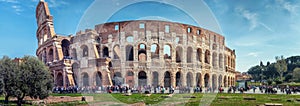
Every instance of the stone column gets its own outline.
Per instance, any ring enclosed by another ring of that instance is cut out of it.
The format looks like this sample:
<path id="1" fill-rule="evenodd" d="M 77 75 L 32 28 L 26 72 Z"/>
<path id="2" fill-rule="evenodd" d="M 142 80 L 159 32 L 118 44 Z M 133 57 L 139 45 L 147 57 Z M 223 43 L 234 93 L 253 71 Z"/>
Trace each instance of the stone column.
<path id="1" fill-rule="evenodd" d="M 149 71 L 144 71 L 148 73 L 146 73 L 147 77 L 147 87 L 149 84 L 151 87 L 153 82 L 150 80 L 154 78 L 152 78 L 152 73 Z"/>
<path id="2" fill-rule="evenodd" d="M 67 74 L 67 69 L 64 67 L 62 71 L 63 75 L 63 86 L 66 87 L 67 86 L 66 82 L 67 78 L 66 80 Z"/>
<path id="3" fill-rule="evenodd" d="M 138 72 L 136 71 L 134 71 L 134 86 L 137 87 L 138 87 Z"/>
<path id="4" fill-rule="evenodd" d="M 181 75 L 182 73 L 182 77 L 181 82 L 182 86 L 185 86 L 183 87 L 187 86 L 186 79 L 186 74 L 185 70 L 183 71 L 182 71 Z"/>
<path id="5" fill-rule="evenodd" d="M 194 88 L 196 85 L 196 74 L 192 74 L 192 78 L 190 79 L 192 79 L 191 84 Z"/>
<path id="6" fill-rule="evenodd" d="M 176 83 L 176 73 L 174 73 L 174 69 L 171 73 L 170 71 L 171 77 L 171 86 L 174 87 L 175 87 Z"/>

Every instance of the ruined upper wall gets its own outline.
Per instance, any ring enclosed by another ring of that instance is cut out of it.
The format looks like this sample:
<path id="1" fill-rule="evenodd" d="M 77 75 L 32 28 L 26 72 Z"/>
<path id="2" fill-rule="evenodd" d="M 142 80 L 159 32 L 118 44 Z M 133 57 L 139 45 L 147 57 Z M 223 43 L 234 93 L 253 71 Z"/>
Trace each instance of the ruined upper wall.
<path id="1" fill-rule="evenodd" d="M 159 33 L 164 33 L 165 37 L 169 37 L 168 36 L 172 37 L 172 34 L 176 34 L 176 36 L 180 36 L 184 35 L 188 36 L 186 38 L 192 39 L 194 35 L 197 38 L 204 38 L 205 40 L 210 42 L 210 41 L 218 43 L 220 45 L 225 45 L 225 38 L 221 35 L 212 31 L 202 28 L 195 26 L 184 24 L 173 22 L 162 21 L 152 20 L 137 20 L 135 21 L 131 21 L 113 22 L 101 24 L 95 26 L 95 31 L 100 34 L 98 35 L 103 38 L 101 39 L 104 41 L 109 37 L 107 36 L 112 35 L 114 41 L 115 40 L 116 40 L 120 32 L 125 32 L 125 37 L 133 35 L 133 31 L 137 31 L 140 37 L 141 36 L 146 36 L 145 33 L 149 31 L 150 33 L 151 31 L 152 36 L 159 35 Z M 143 24 L 143 28 L 139 28 L 141 24 Z M 170 29 L 166 32 L 166 28 Z"/>

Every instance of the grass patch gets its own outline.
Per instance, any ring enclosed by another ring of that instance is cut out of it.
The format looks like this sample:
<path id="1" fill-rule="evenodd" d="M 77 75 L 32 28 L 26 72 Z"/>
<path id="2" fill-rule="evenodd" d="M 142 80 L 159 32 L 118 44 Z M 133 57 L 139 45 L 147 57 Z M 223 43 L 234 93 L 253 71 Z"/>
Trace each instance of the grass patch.
<path id="1" fill-rule="evenodd" d="M 250 106 L 261 105 L 267 103 L 279 103 L 284 105 L 285 106 L 291 106 L 300 105 L 300 101 L 297 101 L 297 99 L 300 99 L 300 95 L 290 95 L 258 94 L 226 94 L 228 93 L 220 94 L 207 94 L 199 93 L 195 94 L 175 94 L 170 98 L 162 98 L 162 96 L 167 95 L 169 94 L 153 94 L 149 96 L 147 96 L 144 94 L 133 94 L 129 96 L 125 96 L 122 94 L 51 94 L 51 96 L 69 96 L 73 97 L 80 96 L 92 96 L 94 97 L 94 101 L 89 103 L 80 101 L 71 102 L 67 102 L 54 104 L 48 104 L 46 105 L 65 106 L 71 106 L 76 105 L 87 104 L 108 103 L 106 104 L 114 103 L 116 103 L 111 105 L 126 104 L 131 104 L 140 102 L 144 102 L 147 105 L 155 105 L 159 106 L 164 105 L 169 105 L 190 106 L 199 105 L 208 102 L 207 104 L 211 105 L 212 106 L 230 106 L 234 105 L 241 106 Z M 244 98 L 255 98 L 255 100 L 244 100 Z M 0 97 L 3 101 L 4 98 Z M 212 101 L 211 103 L 208 101 Z"/>

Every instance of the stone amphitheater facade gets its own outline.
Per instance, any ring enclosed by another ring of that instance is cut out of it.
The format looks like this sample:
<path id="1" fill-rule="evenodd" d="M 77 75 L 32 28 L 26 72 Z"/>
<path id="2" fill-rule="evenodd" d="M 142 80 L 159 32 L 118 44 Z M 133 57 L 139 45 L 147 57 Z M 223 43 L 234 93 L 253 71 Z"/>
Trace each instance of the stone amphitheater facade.
<path id="1" fill-rule="evenodd" d="M 149 85 L 154 86 L 163 86 L 168 87 L 183 86 L 196 87 L 194 86 L 211 87 L 216 88 L 220 86 L 226 87 L 235 85 L 235 60 L 236 58 L 235 51 L 225 46 L 225 39 L 222 35 L 206 29 L 186 24 L 172 22 L 153 20 L 139 20 L 107 23 L 96 25 L 94 29 L 88 29 L 78 32 L 74 35 L 64 36 L 56 34 L 54 30 L 53 19 L 51 15 L 46 2 L 40 1 L 36 10 L 36 15 L 38 27 L 37 34 L 38 44 L 37 55 L 49 68 L 52 73 L 54 80 L 56 86 L 67 86 L 71 85 L 86 86 L 97 86 L 118 85 L 125 84 L 133 87 Z"/>

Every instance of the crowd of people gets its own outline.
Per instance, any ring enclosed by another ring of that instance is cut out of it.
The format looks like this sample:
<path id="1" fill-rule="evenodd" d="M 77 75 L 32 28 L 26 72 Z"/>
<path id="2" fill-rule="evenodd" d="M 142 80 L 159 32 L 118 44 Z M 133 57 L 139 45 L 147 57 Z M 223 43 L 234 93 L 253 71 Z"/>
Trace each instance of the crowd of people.
<path id="1" fill-rule="evenodd" d="M 199 87 L 189 87 L 185 86 L 169 87 L 159 86 L 155 87 L 151 86 L 140 86 L 136 87 L 122 86 L 118 85 L 116 86 L 85 86 L 81 87 L 75 86 L 71 86 L 65 87 L 61 86 L 57 86 L 53 88 L 53 93 L 126 93 L 130 92 L 131 93 L 173 93 L 177 90 L 177 93 L 191 93 L 192 91 L 195 93 L 203 93 L 214 92 L 218 90 L 219 94 L 224 92 L 224 88 L 222 86 L 217 88 L 205 87 L 197 86 Z M 288 87 L 268 86 L 253 86 L 241 87 L 231 86 L 227 88 L 227 93 L 236 93 L 237 90 L 241 93 L 248 91 L 248 92 L 252 89 L 254 94 L 255 93 L 258 88 L 261 93 L 270 94 L 275 94 L 280 91 L 280 92 L 284 93 L 289 94 L 300 92 L 300 88 L 296 87 Z"/>

